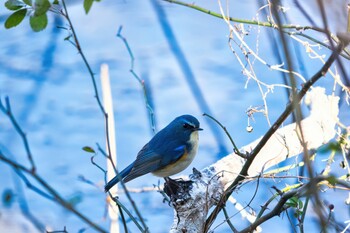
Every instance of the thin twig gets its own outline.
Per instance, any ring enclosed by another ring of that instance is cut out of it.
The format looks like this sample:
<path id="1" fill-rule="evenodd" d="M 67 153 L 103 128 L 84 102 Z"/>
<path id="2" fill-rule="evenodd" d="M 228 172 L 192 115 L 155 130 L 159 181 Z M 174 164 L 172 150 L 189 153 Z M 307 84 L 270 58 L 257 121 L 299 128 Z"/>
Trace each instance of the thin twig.
<path id="1" fill-rule="evenodd" d="M 265 211 L 268 210 L 268 206 L 279 196 L 280 196 L 280 193 L 276 192 L 272 197 L 270 197 L 268 201 L 262 206 L 261 205 L 261 210 L 259 212 L 256 217 L 257 219 L 262 217 Z M 304 184 L 299 183 L 297 184 L 291 185 L 281 190 L 282 193 L 285 193 L 292 190 L 295 190 L 301 187 Z"/>
<path id="2" fill-rule="evenodd" d="M 140 219 L 142 226 L 138 223 L 137 219 L 132 215 L 131 215 L 130 211 L 126 211 L 126 212 L 141 232 L 149 232 L 148 228 L 141 215 L 141 213 L 138 209 L 135 202 L 133 200 L 125 184 L 121 178 L 122 177 L 118 177 L 120 178 L 120 182 L 119 182 L 122 186 L 125 193 L 132 206 L 135 211 L 138 218 Z M 105 170 L 94 162 L 92 156 L 91 161 L 91 162 L 101 170 L 104 172 L 105 177 L 105 181 L 107 181 L 107 171 Z M 98 149 L 107 159 L 111 160 L 111 159 L 110 155 L 106 154 L 106 152 L 101 148 L 99 144 L 97 144 L 98 148 Z M 109 192 L 108 191 L 109 198 L 114 201 L 116 205 L 121 205 L 121 204 L 118 200 L 116 203 L 117 197 L 113 197 L 111 193 Z M 116 176 L 120 176 L 118 171 L 116 169 Z M 122 208 L 124 210 L 127 208 L 123 205 Z"/>
<path id="3" fill-rule="evenodd" d="M 350 2 L 347 6 L 347 17 L 348 15 L 347 20 L 347 32 L 350 33 Z"/>
<path id="4" fill-rule="evenodd" d="M 127 224 L 127 222 L 125 218 L 124 214 L 122 210 L 122 207 L 119 205 L 117 205 L 119 213 L 120 213 L 120 216 L 123 224 L 124 230 L 125 233 L 128 233 L 129 232 L 127 226 L 126 222 Z"/>
<path id="5" fill-rule="evenodd" d="M 127 50 L 130 57 L 130 72 L 137 81 L 138 81 L 142 88 L 145 102 L 146 108 L 149 114 L 150 126 L 153 133 L 155 134 L 157 130 L 156 127 L 155 115 L 150 100 L 148 93 L 146 88 L 145 81 L 140 78 L 134 70 L 134 66 L 135 60 L 133 53 L 126 38 L 121 34 L 122 28 L 122 26 L 120 26 L 117 33 L 117 37 L 121 39 L 123 42 Z"/>
<path id="6" fill-rule="evenodd" d="M 241 153 L 236 145 L 233 140 L 230 134 L 227 130 L 226 127 L 221 124 L 217 119 L 210 115 L 206 113 L 204 113 L 203 116 L 207 116 L 208 117 L 214 121 L 223 129 L 230 141 L 234 148 L 234 153 L 241 157 L 245 159 L 247 158 L 245 154 Z"/>
<path id="7" fill-rule="evenodd" d="M 285 204 L 289 199 L 297 194 L 298 190 L 292 190 L 282 195 L 280 200 L 279 201 L 271 211 L 262 217 L 257 219 L 256 221 L 246 228 L 239 232 L 242 233 L 249 232 L 253 232 L 255 229 L 256 228 L 264 222 L 265 222 L 273 217 L 278 215 L 284 211 L 289 208 L 289 206 L 285 206 Z"/>
<path id="8" fill-rule="evenodd" d="M 282 193 L 281 198 L 275 206 L 270 212 L 259 218 L 257 218 L 255 222 L 246 228 L 239 232 L 241 233 L 245 233 L 252 232 L 260 225 L 273 217 L 278 216 L 284 211 L 290 207 L 289 205 L 285 205 L 286 202 L 291 198 L 295 196 L 299 198 L 304 196 L 308 196 L 309 195 L 309 191 L 316 187 L 319 183 L 323 181 L 327 181 L 328 179 L 333 178 L 328 176 L 319 176 L 310 180 L 308 183 L 303 185 L 298 188 L 297 189 Z M 339 185 L 344 185 L 345 187 L 349 187 L 349 184 L 340 180 L 334 179 L 334 182 L 341 184 Z"/>
<path id="9" fill-rule="evenodd" d="M 211 109 L 207 102 L 205 97 L 197 81 L 193 71 L 190 65 L 190 63 L 186 57 L 185 52 L 181 48 L 173 30 L 172 29 L 170 23 L 167 18 L 166 12 L 160 4 L 158 0 L 151 0 L 152 5 L 156 13 L 159 23 L 164 34 L 167 39 L 168 44 L 171 50 L 174 55 L 179 66 L 186 81 L 191 90 L 191 93 L 196 100 L 201 111 L 211 114 Z M 215 140 L 218 146 L 219 152 L 218 154 L 227 154 L 228 152 L 223 142 L 224 141 L 221 133 L 215 125 L 208 119 L 206 119 L 210 130 L 212 131 Z"/>
<path id="10" fill-rule="evenodd" d="M 108 158 L 111 162 L 116 174 L 118 175 L 118 172 L 114 163 L 111 156 L 109 133 L 108 132 L 108 115 L 105 111 L 100 98 L 98 92 L 97 86 L 94 74 L 82 50 L 76 33 L 75 32 L 74 28 L 69 16 L 67 8 L 65 2 L 65 0 L 62 0 L 62 4 L 63 6 L 64 12 L 60 12 L 67 20 L 71 29 L 75 47 L 76 47 L 84 62 L 84 63 L 88 70 L 93 84 L 95 95 L 95 97 L 97 101 L 101 111 L 104 116 L 105 120 L 106 137 L 108 154 Z M 130 202 L 142 224 L 144 228 L 143 230 L 147 231 L 148 228 L 143 219 L 140 212 L 131 197 L 128 193 L 126 187 L 123 182 L 121 182 L 122 186 L 125 191 Z M 135 224 L 137 224 L 136 221 Z"/>
<path id="11" fill-rule="evenodd" d="M 304 203 L 303 214 L 302 212 L 301 218 L 299 224 L 299 228 L 301 233 L 304 233 L 304 222 L 306 215 L 307 211 L 306 213 L 307 210 L 310 198 L 310 197 L 307 196 Z"/>
<path id="12" fill-rule="evenodd" d="M 49 200 L 54 201 L 55 201 L 54 197 L 48 194 L 31 183 L 27 178 L 22 172 L 21 170 L 17 169 L 15 169 L 15 171 L 17 174 L 23 181 L 27 187 L 43 197 Z M 2 153 L 1 150 L 0 153 Z"/>
<path id="13" fill-rule="evenodd" d="M 68 12 L 66 5 L 65 0 L 61 0 L 62 4 L 64 10 L 65 11 L 60 13 L 67 19 L 70 29 L 72 32 L 73 39 L 74 41 L 73 45 L 75 46 L 82 58 L 86 67 L 87 67 L 89 73 L 92 81 L 95 94 L 95 97 L 98 103 L 98 105 L 102 113 L 105 114 L 105 111 L 100 98 L 95 77 L 95 75 L 90 66 L 81 47 L 76 33 L 70 18 Z"/>
<path id="14" fill-rule="evenodd" d="M 328 70 L 333 63 L 339 55 L 345 44 L 341 43 L 331 55 L 321 69 L 308 80 L 303 86 L 291 103 L 289 103 L 284 111 L 280 116 L 265 134 L 258 144 L 251 152 L 249 157 L 235 180 L 228 188 L 230 191 L 225 193 L 222 197 L 222 200 L 218 203 L 225 203 L 234 190 L 237 185 L 242 182 L 244 178 L 248 175 L 248 170 L 254 159 L 270 138 L 273 135 L 295 108 L 296 104 L 298 104 L 313 84 L 326 74 Z M 207 219 L 204 230 L 206 231 L 209 229 L 218 214 L 221 210 L 224 205 L 217 205 L 213 211 Z"/>
<path id="15" fill-rule="evenodd" d="M 232 22 L 262 26 L 275 28 L 278 26 L 277 25 L 271 22 L 265 22 L 253 20 L 249 20 L 236 18 L 232 17 L 225 17 L 221 14 L 198 6 L 180 1 L 174 0 L 162 0 L 164 1 L 184 6 L 197 10 L 215 17 L 223 19 L 225 18 Z M 302 26 L 289 24 L 287 25 L 281 25 L 281 28 L 288 29 L 292 29 L 304 31 L 309 29 L 312 30 L 323 32 L 323 29 L 312 26 Z"/>
<path id="16" fill-rule="evenodd" d="M 98 225 L 93 222 L 87 217 L 83 214 L 74 208 L 72 204 L 66 201 L 57 193 L 55 189 L 50 186 L 45 180 L 36 173 L 20 164 L 17 163 L 8 158 L 3 154 L 2 154 L 0 150 L 0 160 L 9 165 L 14 169 L 25 173 L 29 175 L 48 191 L 52 196 L 54 199 L 54 201 L 58 203 L 63 207 L 74 214 L 93 228 L 98 232 L 107 233 L 107 231 L 102 228 Z M 31 188 L 31 186 L 28 187 Z"/>
<path id="17" fill-rule="evenodd" d="M 308 30 L 313 30 L 319 32 L 327 32 L 323 29 L 315 26 L 304 26 L 289 24 L 284 24 L 279 26 L 276 24 L 272 22 L 265 22 L 253 20 L 242 19 L 231 17 L 226 17 L 221 14 L 208 9 L 202 8 L 204 7 L 197 6 L 191 3 L 186 3 L 181 1 L 175 0 L 162 0 L 164 1 L 188 7 L 195 10 L 205 13 L 218 18 L 225 19 L 226 19 L 233 22 L 246 24 L 250 25 L 254 25 L 274 28 L 285 29 L 292 29 L 300 32 Z M 344 52 L 340 53 L 340 55 L 349 60 L 350 60 L 349 51 L 344 48 Z M 312 37 L 302 33 L 298 34 L 307 38 L 313 41 L 318 41 L 317 39 L 313 38 Z M 331 47 L 322 42 L 318 44 L 320 44 L 325 47 L 331 50 Z M 290 33 L 292 32 L 283 31 L 286 33 Z M 349 23 L 350 21 L 350 15 L 349 17 Z M 349 55 L 345 55 L 344 53 L 348 54 Z"/>
<path id="18" fill-rule="evenodd" d="M 135 224 L 141 231 L 142 232 L 149 233 L 149 229 L 147 228 L 145 228 L 138 223 L 138 222 L 134 217 L 130 211 L 119 201 L 118 197 L 114 197 L 113 200 L 119 207 L 121 211 L 121 209 L 124 211 L 128 214 Z M 141 220 L 142 224 L 144 224 L 143 221 L 142 222 Z"/>
<path id="19" fill-rule="evenodd" d="M 7 115 L 11 122 L 13 126 L 17 132 L 20 136 L 23 142 L 26 152 L 28 159 L 29 160 L 31 165 L 31 169 L 33 173 L 36 171 L 36 168 L 31 151 L 29 145 L 28 140 L 26 135 L 19 125 L 12 112 L 11 109 L 10 101 L 8 97 L 5 97 L 5 101 L 6 107 L 5 107 L 0 98 L 0 110 L 4 112 L 3 113 Z"/>
<path id="20" fill-rule="evenodd" d="M 225 219 L 229 226 L 232 231 L 232 232 L 236 233 L 238 232 L 232 223 L 228 214 L 226 208 L 223 208 L 224 216 L 225 214 Z"/>

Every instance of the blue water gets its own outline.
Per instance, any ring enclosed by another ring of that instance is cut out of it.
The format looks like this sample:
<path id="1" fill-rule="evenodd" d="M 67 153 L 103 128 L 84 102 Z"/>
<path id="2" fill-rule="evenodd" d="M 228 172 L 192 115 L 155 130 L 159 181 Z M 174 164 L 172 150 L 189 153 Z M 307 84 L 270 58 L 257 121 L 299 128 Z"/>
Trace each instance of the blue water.
<path id="1" fill-rule="evenodd" d="M 123 43 L 116 35 L 118 28 L 123 25 L 122 35 L 127 39 L 135 57 L 135 72 L 146 81 L 156 119 L 156 126 L 159 130 L 180 114 L 192 114 L 200 120 L 202 129 L 198 155 L 192 165 L 182 174 L 189 174 L 193 166 L 199 169 L 204 168 L 232 150 L 229 140 L 217 126 L 201 115 L 209 112 L 225 125 L 238 146 L 242 146 L 264 134 L 268 128 L 264 115 L 257 113 L 251 123 L 254 128 L 252 133 L 246 133 L 247 122 L 246 109 L 252 106 L 263 106 L 261 96 L 255 83 L 251 80 L 245 90 L 246 79 L 241 72 L 241 68 L 227 45 L 228 35 L 227 25 L 221 20 L 193 10 L 165 2 L 139 1 L 105 1 L 94 4 L 90 13 L 86 16 L 81 4 L 76 1 L 67 6 L 82 48 L 96 77 L 99 87 L 99 68 L 102 63 L 109 64 L 114 104 L 119 168 L 123 168 L 132 162 L 140 148 L 152 137 L 152 133 L 141 87 L 137 81 L 130 73 L 130 57 Z M 105 205 L 105 195 L 102 190 L 104 182 L 103 173 L 90 163 L 90 155 L 80 149 L 85 146 L 96 147 L 96 143 L 105 146 L 104 121 L 95 99 L 91 79 L 76 49 L 64 39 L 69 33 L 55 26 L 68 26 L 62 18 L 50 14 L 48 27 L 44 32 L 34 33 L 29 28 L 28 19 L 18 27 L 8 30 L 0 26 L 0 95 L 2 102 L 7 95 L 10 99 L 12 110 L 22 128 L 26 132 L 37 168 L 37 172 L 65 198 L 78 200 L 77 208 L 108 230 L 108 222 L 104 219 Z M 35 227 L 25 229 L 17 202 L 25 199 L 31 212 L 38 221 L 37 227 L 46 226 L 53 230 L 62 230 L 65 225 L 69 232 L 77 232 L 86 226 L 72 214 L 26 189 L 11 168 L 0 162 L 0 193 L 9 188 L 16 193 L 15 201 L 10 208 L 0 204 L 0 211 L 5 221 L 0 221 L 2 228 L 15 232 L 36 232 Z M 152 232 L 167 232 L 172 223 L 173 211 L 166 203 L 162 203 L 162 196 L 155 192 L 150 193 L 132 194 Z M 0 114 L 0 150 L 19 162 L 29 166 L 21 139 L 5 116 Z M 268 97 L 269 113 L 272 121 L 277 118 L 287 103 L 285 89 L 276 88 Z M 254 18 L 257 7 L 253 1 L 235 4 L 231 12 L 235 17 Z M 259 38 L 259 53 L 271 64 L 278 63 L 269 44 L 267 34 L 262 32 Z M 269 83 L 282 83 L 281 74 L 255 62 L 260 79 Z M 147 175 L 129 183 L 130 188 L 158 185 L 158 178 Z M 263 227 L 268 231 L 288 228 L 288 221 L 276 218 Z M 302 74 L 314 74 L 320 64 L 308 58 L 299 47 L 304 60 L 308 59 L 308 67 L 300 67 Z M 243 204 L 250 201 L 243 188 L 236 195 Z M 252 28 L 252 34 L 245 39 L 254 47 L 256 38 L 256 28 Z M 259 211 L 259 205 L 267 200 L 263 193 L 253 203 Z M 96 184 L 98 189 L 79 180 L 80 175 Z M 0 11 L 1 23 L 9 15 L 1 6 Z M 208 8 L 219 11 L 216 2 L 205 3 Z M 100 155 L 95 159 L 101 166 L 105 166 L 104 158 Z M 215 232 L 226 232 L 229 228 L 224 224 Z M 321 85 L 332 86 L 332 81 L 322 80 Z M 275 183 L 267 182 L 261 189 L 268 189 Z M 133 224 L 128 224 L 133 233 L 138 231 Z M 121 195 L 121 200 L 130 208 L 125 196 Z M 18 231 L 9 228 L 11 224 L 17 226 Z M 309 229 L 318 229 L 310 222 Z M 239 216 L 232 221 L 241 222 Z M 94 232 L 88 228 L 86 232 Z"/>

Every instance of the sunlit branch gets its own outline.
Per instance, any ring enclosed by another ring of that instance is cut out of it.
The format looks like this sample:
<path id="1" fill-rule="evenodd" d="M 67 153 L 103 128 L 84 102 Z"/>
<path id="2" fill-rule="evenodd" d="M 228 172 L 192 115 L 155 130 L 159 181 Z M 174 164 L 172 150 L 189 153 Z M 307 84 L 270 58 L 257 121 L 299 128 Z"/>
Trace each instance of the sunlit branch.
<path id="1" fill-rule="evenodd" d="M 244 177 L 248 175 L 248 170 L 254 159 L 270 138 L 277 130 L 282 124 L 289 115 L 291 114 L 295 107 L 301 100 L 312 85 L 325 75 L 330 67 L 339 55 L 340 52 L 346 44 L 340 44 L 328 59 L 322 68 L 312 77 L 304 84 L 302 88 L 293 99 L 291 103 L 289 103 L 284 111 L 280 116 L 270 128 L 264 135 L 256 147 L 252 151 L 249 157 L 245 163 L 239 175 L 235 180 L 227 189 L 232 191 L 225 192 L 220 203 L 225 203 L 226 201 L 232 193 L 234 189 L 240 182 L 244 180 Z M 206 225 L 205 229 L 208 230 L 218 214 L 224 206 L 219 204 L 215 208 L 207 219 Z"/>

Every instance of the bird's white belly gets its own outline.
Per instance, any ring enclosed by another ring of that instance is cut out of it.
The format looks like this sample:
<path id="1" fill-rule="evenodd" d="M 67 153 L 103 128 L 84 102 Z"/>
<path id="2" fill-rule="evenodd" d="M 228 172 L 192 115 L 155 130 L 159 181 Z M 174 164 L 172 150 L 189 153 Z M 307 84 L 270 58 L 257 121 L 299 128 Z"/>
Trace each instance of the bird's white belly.
<path id="1" fill-rule="evenodd" d="M 190 138 L 189 142 L 192 146 L 192 150 L 190 152 L 183 156 L 178 160 L 174 163 L 167 166 L 159 170 L 152 172 L 152 174 L 153 174 L 160 177 L 166 177 L 171 176 L 180 172 L 187 168 L 190 165 L 194 158 L 197 152 L 198 146 L 198 131 L 194 131 L 190 136 Z"/>

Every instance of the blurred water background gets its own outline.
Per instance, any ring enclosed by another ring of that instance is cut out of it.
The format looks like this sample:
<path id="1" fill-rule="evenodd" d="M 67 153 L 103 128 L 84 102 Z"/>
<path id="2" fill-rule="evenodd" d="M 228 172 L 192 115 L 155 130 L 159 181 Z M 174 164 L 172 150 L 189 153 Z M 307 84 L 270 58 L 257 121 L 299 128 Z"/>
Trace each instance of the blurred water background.
<path id="1" fill-rule="evenodd" d="M 104 63 L 109 64 L 116 123 L 118 161 L 119 170 L 133 161 L 138 151 L 153 136 L 141 86 L 130 72 L 130 57 L 123 43 L 116 35 L 119 27 L 123 27 L 122 34 L 127 40 L 135 56 L 135 71 L 145 81 L 156 118 L 156 129 L 161 129 L 178 115 L 191 114 L 197 117 L 201 123 L 200 145 L 198 154 L 192 165 L 181 174 L 190 174 L 192 167 L 202 169 L 233 150 L 230 142 L 219 127 L 201 115 L 205 112 L 211 114 L 224 124 L 239 147 L 247 144 L 265 133 L 268 127 L 264 114 L 256 114 L 250 123 L 254 129 L 251 133 L 246 132 L 247 120 L 246 110 L 250 107 L 262 107 L 264 103 L 257 86 L 251 79 L 248 83 L 228 45 L 228 28 L 224 21 L 188 8 L 160 1 L 105 1 L 94 4 L 87 16 L 80 1 L 67 1 L 70 15 L 82 48 L 96 76 L 99 85 L 99 66 Z M 96 148 L 96 144 L 105 145 L 104 120 L 96 102 L 90 77 L 76 48 L 63 39 L 70 34 L 57 26 L 68 27 L 67 23 L 60 17 L 50 13 L 48 28 L 39 34 L 31 31 L 28 20 L 12 30 L 4 30 L 3 23 L 10 13 L 0 5 L 0 52 L 0 98 L 9 97 L 13 111 L 22 129 L 26 132 L 37 167 L 37 172 L 42 176 L 64 197 L 75 203 L 78 209 L 108 230 L 108 222 L 105 218 L 104 174 L 90 163 L 90 155 L 80 148 L 87 146 Z M 0 162 L 0 194 L 9 189 L 14 191 L 16 200 L 10 207 L 0 203 L 0 228 L 10 232 L 39 232 L 37 227 L 42 225 L 54 230 L 61 230 L 66 225 L 68 232 L 77 232 L 85 227 L 83 223 L 64 209 L 28 190 L 10 167 Z M 173 211 L 158 192 L 132 194 L 152 232 L 167 232 L 173 221 Z M 0 149 L 20 162 L 29 165 L 21 139 L 5 116 L 0 114 Z M 270 64 L 280 64 L 268 33 L 274 33 L 273 29 L 265 29 L 257 27 L 246 27 L 250 33 L 245 39 Z M 272 123 L 286 106 L 288 100 L 285 88 L 276 88 L 266 96 Z M 237 18 L 250 19 L 256 17 L 258 6 L 255 1 L 236 1 L 230 5 L 230 15 Z M 309 59 L 302 47 L 297 45 L 294 56 L 298 58 L 298 71 L 308 78 L 320 68 L 320 62 Z M 283 83 L 281 73 L 269 69 L 265 66 L 256 64 L 258 78 L 268 83 Z M 151 175 L 147 175 L 128 183 L 132 188 L 151 187 L 163 181 Z M 287 232 L 288 222 L 275 218 L 263 225 L 266 232 Z M 291 6 L 289 15 L 293 24 L 308 25 L 308 21 L 297 12 L 292 2 L 285 2 L 286 7 Z M 217 1 L 196 1 L 197 5 L 219 12 Z M 25 203 L 37 223 L 36 228 L 23 217 L 20 206 L 26 210 Z M 235 196 L 244 205 L 252 198 L 253 192 L 248 195 L 242 188 Z M 331 30 L 339 30 L 339 22 L 345 21 L 345 15 L 338 14 L 339 19 L 330 18 Z M 265 192 L 251 203 L 258 209 L 260 204 L 267 200 Z M 265 181 L 260 186 L 262 193 L 276 183 Z M 318 85 L 333 87 L 332 79 L 324 79 Z M 316 223 L 312 218 L 305 229 L 314 230 Z M 214 232 L 228 232 L 227 224 L 223 224 Z M 81 181 L 80 175 L 96 184 L 98 188 Z M 236 221 L 242 219 L 238 215 L 234 218 L 238 228 L 247 223 Z M 100 165 L 106 166 L 101 154 L 95 159 Z M 121 194 L 120 199 L 130 208 L 125 196 Z M 340 213 L 342 219 L 349 219 L 349 213 Z M 310 3 L 304 6 L 310 11 L 315 6 Z M 133 224 L 129 224 L 131 232 L 138 232 Z M 315 22 L 321 26 L 319 17 L 314 15 Z M 233 207 L 229 207 L 232 214 L 236 213 Z M 329 54 L 324 48 L 320 53 Z M 94 232 L 89 228 L 84 232 Z M 349 117 L 342 115 L 341 120 Z"/>

